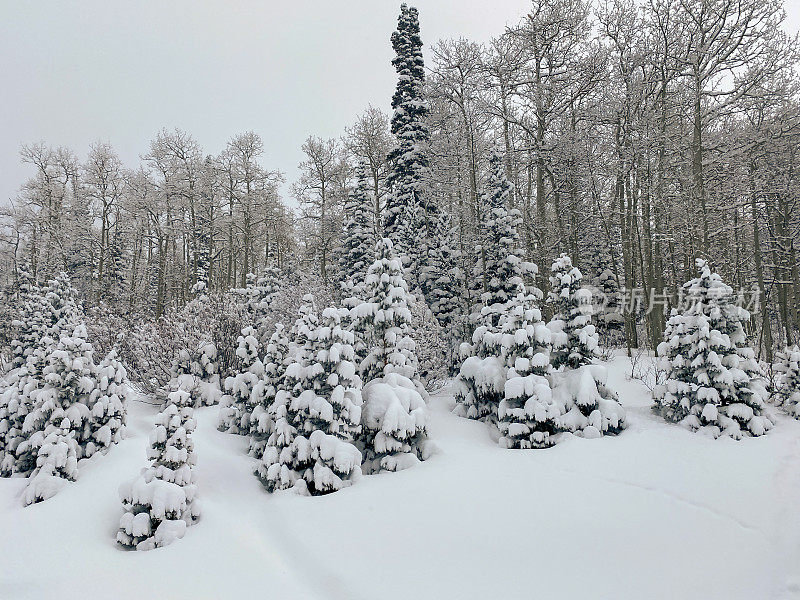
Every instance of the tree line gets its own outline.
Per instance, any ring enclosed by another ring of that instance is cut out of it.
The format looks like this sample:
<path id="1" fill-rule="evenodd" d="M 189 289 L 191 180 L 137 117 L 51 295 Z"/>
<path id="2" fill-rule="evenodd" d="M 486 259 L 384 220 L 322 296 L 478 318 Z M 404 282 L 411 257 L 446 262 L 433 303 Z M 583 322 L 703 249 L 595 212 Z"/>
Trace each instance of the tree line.
<path id="1" fill-rule="evenodd" d="M 70 273 L 88 305 L 104 302 L 121 310 L 159 314 L 187 302 L 198 282 L 214 291 L 246 286 L 248 274 L 273 264 L 314 274 L 336 290 L 347 277 L 339 267 L 346 244 L 346 205 L 357 189 L 369 209 L 361 219 L 364 235 L 388 235 L 406 258 L 411 280 L 442 323 L 455 322 L 468 333 L 470 309 L 489 285 L 485 238 L 490 215 L 487 187 L 493 175 L 490 157 L 497 153 L 512 189 L 510 205 L 521 212 L 520 243 L 527 258 L 544 268 L 564 251 L 596 283 L 612 274 L 615 288 L 642 288 L 646 305 L 654 295 L 677 299 L 679 286 L 694 275 L 695 258 L 706 258 L 734 288 L 759 288 L 762 309 L 747 327 L 760 356 L 771 361 L 773 348 L 795 342 L 800 328 L 800 271 L 797 264 L 798 192 L 795 157 L 800 131 L 797 37 L 786 34 L 781 0 L 534 0 L 527 15 L 485 45 L 464 39 L 438 41 L 423 54 L 416 10 L 404 8 L 392 39 L 400 82 L 392 102 L 392 116 L 369 106 L 338 139 L 308 138 L 302 148 L 305 156 L 291 190 L 298 209 L 288 209 L 277 192 L 283 175 L 262 164 L 263 144 L 254 132 L 235 136 L 217 156 L 207 155 L 186 131 L 161 131 L 138 166 L 126 167 L 108 144 L 95 144 L 83 163 L 69 150 L 38 144 L 23 146 L 20 156 L 35 172 L 4 216 L 3 281 L 13 284 L 18 265 L 25 262 L 38 281 L 64 269 Z M 638 310 L 622 314 L 625 344 L 654 348 L 661 339 L 669 312 Z M 541 269 L 534 282 L 547 293 L 549 282 Z"/>

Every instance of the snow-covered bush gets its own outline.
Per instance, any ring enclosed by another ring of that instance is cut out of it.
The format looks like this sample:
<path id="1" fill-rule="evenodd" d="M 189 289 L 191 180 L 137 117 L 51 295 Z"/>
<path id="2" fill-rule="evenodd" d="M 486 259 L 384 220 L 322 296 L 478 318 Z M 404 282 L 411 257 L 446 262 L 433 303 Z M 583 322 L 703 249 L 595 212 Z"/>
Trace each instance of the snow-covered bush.
<path id="1" fill-rule="evenodd" d="M 688 306 L 681 312 L 673 310 L 664 333 L 664 340 L 658 347 L 659 366 L 666 374 L 666 382 L 653 390 L 654 410 L 666 420 L 682 424 L 693 430 L 704 430 L 715 437 L 726 436 L 737 438 L 762 435 L 774 425 L 764 413 L 766 394 L 763 375 L 752 348 L 748 346 L 742 323 L 750 320 L 749 312 L 734 303 L 733 290 L 723 282 L 718 274 L 712 273 L 705 259 L 697 259 L 696 263 L 701 275 L 683 285 L 683 294 Z"/>
<path id="2" fill-rule="evenodd" d="M 245 307 L 231 294 L 210 293 L 192 301 L 182 308 L 169 310 L 158 319 L 145 315 L 136 315 L 135 326 L 124 332 L 122 339 L 117 340 L 120 359 L 126 366 L 130 380 L 145 393 L 162 393 L 174 377 L 174 368 L 179 357 L 188 364 L 195 359 L 199 349 L 210 341 L 216 351 L 214 372 L 222 380 L 238 367 L 238 360 L 235 354 L 241 329 L 245 326 Z M 176 385 L 169 389 L 177 389 Z"/>
<path id="3" fill-rule="evenodd" d="M 187 527 L 199 518 L 200 512 L 196 497 L 197 489 L 193 468 L 197 461 L 191 436 L 196 424 L 193 415 L 193 403 L 189 394 L 181 389 L 170 393 L 165 408 L 156 418 L 155 427 L 150 436 L 150 444 L 147 455 L 152 462 L 138 477 L 120 486 L 119 492 L 123 505 L 124 512 L 121 518 L 117 538 L 118 543 L 124 547 L 146 550 L 167 545 L 184 536 Z"/>
<path id="4" fill-rule="evenodd" d="M 616 435 L 626 428 L 627 424 L 625 411 L 619 402 L 618 395 L 607 386 L 607 371 L 604 365 L 592 364 L 573 369 L 567 368 L 561 372 L 553 374 L 553 396 L 556 404 L 564 412 L 560 419 L 561 429 L 586 438 L 595 438 L 605 435 Z"/>
<path id="5" fill-rule="evenodd" d="M 405 469 L 422 460 L 428 458 L 429 446 L 426 440 L 427 407 L 417 385 L 408 378 L 398 373 L 389 373 L 383 377 L 374 379 L 365 385 L 362 392 L 364 403 L 361 421 L 363 429 L 359 445 L 362 449 L 364 457 L 363 470 L 365 474 L 375 473 L 381 470 L 394 471 Z"/>
<path id="6" fill-rule="evenodd" d="M 226 394 L 221 398 L 218 429 L 229 433 L 240 434 L 248 434 L 250 430 L 250 416 L 254 402 L 251 398 L 258 383 L 264 375 L 264 366 L 259 357 L 260 351 L 260 344 L 257 337 L 258 333 L 254 327 L 246 327 L 241 332 L 236 353 L 240 361 L 240 371 L 233 376 L 226 378 L 224 385 Z"/>
<path id="7" fill-rule="evenodd" d="M 775 394 L 777 401 L 788 414 L 800 420 L 800 348 L 796 345 L 787 348 L 778 355 L 775 368 L 779 373 Z"/>

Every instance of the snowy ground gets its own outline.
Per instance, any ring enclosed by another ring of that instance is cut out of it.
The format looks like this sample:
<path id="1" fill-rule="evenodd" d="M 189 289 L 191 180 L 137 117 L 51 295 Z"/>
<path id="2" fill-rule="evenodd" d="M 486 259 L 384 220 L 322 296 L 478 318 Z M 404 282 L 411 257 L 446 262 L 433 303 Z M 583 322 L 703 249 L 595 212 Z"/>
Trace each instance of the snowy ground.
<path id="1" fill-rule="evenodd" d="M 149 552 L 125 552 L 115 547 L 114 538 L 121 509 L 116 489 L 145 465 L 145 446 L 156 408 L 139 402 L 130 407 L 129 437 L 107 455 L 82 463 L 80 479 L 43 504 L 23 508 L 20 499 L 24 479 L 0 480 L 0 599 L 188 598 L 363 599 L 536 599 L 540 598 L 723 599 L 800 598 L 800 423 L 784 417 L 765 438 L 741 441 L 711 440 L 658 421 L 649 413 L 649 395 L 638 382 L 626 380 L 627 359 L 616 358 L 610 377 L 628 411 L 630 428 L 618 438 L 587 440 L 571 438 L 548 450 L 519 451 L 499 449 L 484 425 L 449 415 L 452 400 L 445 392 L 432 399 L 430 431 L 442 453 L 405 472 L 368 477 L 352 488 L 321 498 L 266 494 L 253 474 L 245 439 L 215 431 L 216 408 L 198 409 L 199 428 L 195 435 L 203 518 L 175 545 Z"/>

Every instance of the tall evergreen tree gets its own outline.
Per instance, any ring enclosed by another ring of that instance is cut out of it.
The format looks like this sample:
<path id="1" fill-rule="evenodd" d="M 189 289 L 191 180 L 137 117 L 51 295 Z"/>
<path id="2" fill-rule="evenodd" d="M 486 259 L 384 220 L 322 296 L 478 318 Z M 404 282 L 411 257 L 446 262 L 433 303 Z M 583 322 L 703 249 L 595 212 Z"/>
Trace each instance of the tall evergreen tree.
<path id="1" fill-rule="evenodd" d="M 458 265 L 459 259 L 458 252 L 455 247 L 452 229 L 449 216 L 442 211 L 439 216 L 436 226 L 435 238 L 439 244 L 430 249 L 428 270 L 426 274 L 426 283 L 425 287 L 429 289 L 429 308 L 441 326 L 456 335 L 460 334 L 460 315 L 461 311 L 460 294 L 463 283 L 463 274 Z"/>
<path id="2" fill-rule="evenodd" d="M 603 365 L 594 363 L 599 342 L 595 327 L 592 323 L 593 311 L 591 291 L 582 285 L 583 275 L 567 255 L 563 254 L 553 262 L 551 269 L 549 300 L 553 308 L 553 319 L 547 324 L 552 333 L 551 366 L 560 372 L 553 374 L 555 400 L 563 414 L 560 421 L 562 429 L 587 438 L 599 437 L 606 434 L 619 434 L 627 425 L 625 412 L 619 402 L 617 395 L 607 384 L 607 371 Z"/>
<path id="3" fill-rule="evenodd" d="M 525 288 L 524 276 L 536 273 L 536 265 L 522 261 L 518 230 L 521 223 L 519 211 L 509 208 L 513 187 L 506 177 L 502 161 L 497 153 L 490 154 L 489 182 L 482 197 L 484 208 L 482 231 L 481 265 L 484 270 L 478 274 L 484 283 L 479 310 L 473 319 L 477 326 L 473 332 L 471 343 L 461 344 L 462 361 L 457 379 L 456 414 L 470 418 L 496 420 L 498 408 L 505 394 L 504 389 L 508 366 L 505 357 L 508 347 L 504 341 L 502 322 L 515 307 L 529 305 L 524 311 L 533 310 L 543 293 L 536 287 Z"/>
<path id="4" fill-rule="evenodd" d="M 316 345 L 316 332 L 319 322 L 315 309 L 313 296 L 308 294 L 303 297 L 298 316 L 290 332 L 292 341 L 290 362 L 286 369 L 281 387 L 277 391 L 270 411 L 274 424 L 264 447 L 262 459 L 255 473 L 270 492 L 293 487 L 299 478 L 293 462 L 293 442 L 298 433 L 296 422 L 296 412 L 292 407 L 292 399 L 308 386 L 308 381 L 315 367 Z"/>
<path id="5" fill-rule="evenodd" d="M 398 82 L 392 100 L 393 115 L 391 121 L 391 131 L 396 139 L 396 146 L 387 157 L 390 167 L 387 177 L 387 184 L 390 190 L 384 211 L 384 235 L 394 242 L 396 251 L 415 278 L 414 284 L 419 285 L 427 264 L 427 254 L 430 249 L 438 217 L 438 210 L 429 191 L 430 179 L 430 161 L 429 156 L 430 134 L 426 120 L 429 109 L 424 95 L 425 73 L 417 9 L 402 3 L 397 30 L 391 35 L 391 42 L 396 55 L 392 62 L 398 74 Z"/>

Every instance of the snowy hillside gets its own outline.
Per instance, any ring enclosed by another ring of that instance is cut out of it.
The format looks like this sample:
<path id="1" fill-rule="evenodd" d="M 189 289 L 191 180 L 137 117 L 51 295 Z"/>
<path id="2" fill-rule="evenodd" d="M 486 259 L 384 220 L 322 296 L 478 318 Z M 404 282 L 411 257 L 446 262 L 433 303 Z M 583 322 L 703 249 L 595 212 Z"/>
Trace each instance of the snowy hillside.
<path id="1" fill-rule="evenodd" d="M 216 431 L 217 407 L 198 408 L 195 441 L 202 517 L 180 543 L 149 552 L 123 552 L 114 541 L 121 509 L 116 488 L 140 470 L 156 407 L 139 401 L 130 405 L 127 437 L 104 458 L 82 462 L 79 480 L 47 502 L 24 508 L 20 499 L 25 479 L 0 479 L 0 599 L 98 598 L 277 598 L 389 599 L 644 598 L 800 598 L 800 423 L 782 415 L 769 435 L 737 442 L 696 435 L 651 416 L 648 390 L 625 376 L 629 361 L 619 356 L 611 365 L 611 380 L 628 412 L 629 428 L 618 437 L 594 440 L 573 437 L 547 450 L 504 450 L 497 445 L 484 424 L 450 415 L 453 400 L 446 391 L 432 397 L 430 433 L 441 453 L 405 471 L 366 477 L 354 486 L 324 497 L 302 497 L 289 492 L 268 495 L 252 472 L 255 462 L 246 455 L 247 439 Z"/>

